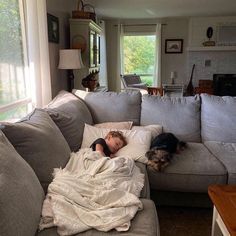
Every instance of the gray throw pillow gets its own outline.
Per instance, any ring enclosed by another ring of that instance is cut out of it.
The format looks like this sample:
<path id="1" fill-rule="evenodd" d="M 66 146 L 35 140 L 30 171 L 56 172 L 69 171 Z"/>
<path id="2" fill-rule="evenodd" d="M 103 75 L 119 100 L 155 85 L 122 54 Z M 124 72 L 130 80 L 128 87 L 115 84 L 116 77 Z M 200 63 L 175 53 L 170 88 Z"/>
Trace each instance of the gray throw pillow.
<path id="1" fill-rule="evenodd" d="M 1 128 L 4 133 L 20 155 L 28 162 L 35 172 L 45 190 L 48 185 L 52 180 L 52 173 L 54 168 L 62 167 L 63 168 L 67 163 L 70 156 L 70 149 L 66 141 L 58 128 L 50 117 L 46 111 L 39 109 L 35 109 L 34 111 L 21 121 L 16 123 L 2 123 Z"/>
<path id="2" fill-rule="evenodd" d="M 78 151 L 81 145 L 83 136 L 84 126 L 85 123 L 93 125 L 93 120 L 90 112 L 85 103 L 81 99 L 77 97 L 73 94 L 65 91 L 61 91 L 45 109 L 58 127 L 62 133 L 69 145 L 71 150 L 75 152 Z"/>
<path id="3" fill-rule="evenodd" d="M 80 90 L 74 90 L 74 94 L 84 100 L 90 111 L 92 115 L 95 124 L 107 122 L 115 122 L 132 121 L 136 125 L 140 124 L 141 100 L 141 93 L 138 91 L 127 91 L 118 93 L 114 92 L 87 92 Z"/>
<path id="4" fill-rule="evenodd" d="M 179 139 L 188 142 L 201 142 L 200 129 L 200 99 L 199 95 L 186 97 L 171 97 L 159 96 L 143 95 L 142 100 L 141 118 L 140 125 L 145 125 L 158 124 L 163 126 L 163 132 L 171 132 L 175 134 Z"/>
<path id="5" fill-rule="evenodd" d="M 40 219 L 42 203 L 44 199 L 44 192 L 33 170 L 16 151 L 4 135 L 0 130 L 0 219 L 0 235 L 5 236 L 19 235 L 30 236 L 35 235 L 38 225 Z"/>

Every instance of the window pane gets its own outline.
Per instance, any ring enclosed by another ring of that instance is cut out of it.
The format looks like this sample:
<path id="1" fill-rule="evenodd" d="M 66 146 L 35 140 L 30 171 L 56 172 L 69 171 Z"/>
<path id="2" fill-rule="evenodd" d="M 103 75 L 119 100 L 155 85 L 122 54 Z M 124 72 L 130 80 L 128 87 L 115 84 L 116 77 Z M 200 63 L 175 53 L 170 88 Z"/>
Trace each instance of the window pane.
<path id="1" fill-rule="evenodd" d="M 136 35 L 134 36 L 124 36 L 124 42 L 123 46 L 124 52 L 124 73 L 127 74 L 131 74 L 135 73 L 141 75 L 146 75 L 142 77 L 141 77 L 145 82 L 148 81 L 152 84 L 154 71 L 155 55 L 155 35 Z"/>
<path id="2" fill-rule="evenodd" d="M 1 1 L 0 4 L 0 106 L 7 105 L 24 98 L 28 97 L 27 90 L 27 85 L 25 73 L 25 69 L 23 45 L 20 14 L 19 7 L 19 0 L 9 0 L 7 1 Z M 23 115 L 24 112 L 21 111 L 18 115 L 19 117 Z M 0 118 L 5 117 L 3 114 Z M 25 113 L 28 112 L 26 108 Z"/>
<path id="3" fill-rule="evenodd" d="M 153 84 L 153 79 L 154 81 L 153 75 L 142 75 L 144 76 L 140 76 L 140 77 L 142 81 L 143 82 L 147 84 L 147 86 L 152 86 Z"/>
<path id="4" fill-rule="evenodd" d="M 23 117 L 28 113 L 29 109 L 28 105 L 19 105 L 21 106 L 17 106 L 17 107 L 10 110 L 6 112 L 0 113 L 0 120 L 6 120 L 14 122 L 15 121 L 19 120 L 19 118 Z"/>

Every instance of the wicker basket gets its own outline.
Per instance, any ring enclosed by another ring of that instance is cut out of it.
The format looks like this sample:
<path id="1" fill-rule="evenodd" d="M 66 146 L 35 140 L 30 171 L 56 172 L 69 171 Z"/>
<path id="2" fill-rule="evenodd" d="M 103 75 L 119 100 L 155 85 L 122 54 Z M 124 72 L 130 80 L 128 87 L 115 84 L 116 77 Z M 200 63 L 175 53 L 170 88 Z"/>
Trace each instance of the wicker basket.
<path id="1" fill-rule="evenodd" d="M 91 19 L 96 22 L 96 17 L 95 10 L 93 6 L 89 4 L 84 4 L 82 0 L 79 0 L 78 2 L 78 6 L 77 10 L 73 11 L 72 12 L 72 18 L 83 19 Z"/>

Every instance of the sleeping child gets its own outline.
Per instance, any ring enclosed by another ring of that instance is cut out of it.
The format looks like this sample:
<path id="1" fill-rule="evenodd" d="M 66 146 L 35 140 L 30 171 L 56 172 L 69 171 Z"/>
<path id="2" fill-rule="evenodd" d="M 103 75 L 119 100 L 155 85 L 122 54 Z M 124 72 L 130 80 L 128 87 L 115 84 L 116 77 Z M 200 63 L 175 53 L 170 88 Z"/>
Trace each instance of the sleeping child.
<path id="1" fill-rule="evenodd" d="M 113 158 L 115 153 L 120 149 L 126 145 L 127 145 L 127 142 L 125 138 L 122 133 L 123 132 L 117 131 L 111 131 L 106 135 L 105 139 L 101 138 L 99 138 L 93 142 L 91 146 L 89 147 L 94 151 L 99 151 L 103 156 L 107 156 Z"/>

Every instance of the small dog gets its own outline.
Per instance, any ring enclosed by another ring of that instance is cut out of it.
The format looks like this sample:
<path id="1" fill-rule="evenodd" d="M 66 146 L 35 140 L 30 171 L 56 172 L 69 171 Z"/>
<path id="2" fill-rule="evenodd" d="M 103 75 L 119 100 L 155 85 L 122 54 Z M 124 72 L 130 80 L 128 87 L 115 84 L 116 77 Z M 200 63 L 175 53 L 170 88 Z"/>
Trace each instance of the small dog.
<path id="1" fill-rule="evenodd" d="M 182 141 L 179 141 L 179 140 L 174 134 L 170 133 L 163 133 L 159 135 L 152 141 L 150 150 L 146 153 L 146 157 L 148 158 L 148 162 L 147 164 L 155 170 L 157 171 L 161 171 L 169 164 L 174 153 L 178 153 L 186 147 L 186 143 Z"/>

